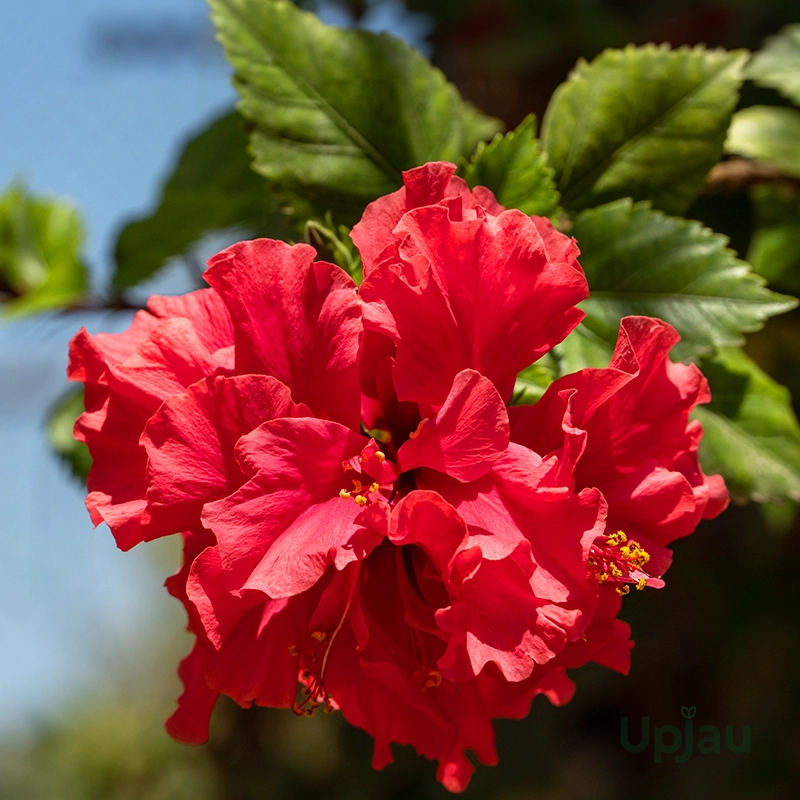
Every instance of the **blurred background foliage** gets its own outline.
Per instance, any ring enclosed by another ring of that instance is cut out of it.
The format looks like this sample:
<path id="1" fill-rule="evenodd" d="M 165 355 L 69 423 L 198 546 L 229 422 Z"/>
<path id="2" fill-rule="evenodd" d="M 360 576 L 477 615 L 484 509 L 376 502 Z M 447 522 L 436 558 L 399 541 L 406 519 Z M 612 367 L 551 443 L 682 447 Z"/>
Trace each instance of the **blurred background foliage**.
<path id="1" fill-rule="evenodd" d="M 633 793 L 650 798 L 696 798 L 708 793 L 727 798 L 790 800 L 800 796 L 800 623 L 795 570 L 800 554 L 800 529 L 792 500 L 780 504 L 735 506 L 676 546 L 666 589 L 628 599 L 622 615 L 632 626 L 635 645 L 631 675 L 625 678 L 591 664 L 573 674 L 579 689 L 570 705 L 557 710 L 538 697 L 527 720 L 497 722 L 499 767 L 479 767 L 465 796 L 498 800 L 609 800 Z M 447 793 L 434 781 L 435 766 L 416 757 L 410 748 L 395 747 L 397 763 L 378 773 L 369 768 L 371 739 L 335 715 L 301 719 L 283 710 L 241 710 L 225 701 L 216 710 L 209 745 L 192 749 L 172 742 L 161 727 L 179 691 L 174 665 L 189 641 L 166 624 L 142 645 L 135 662 L 123 653 L 104 690 L 76 698 L 24 737 L 0 734 L 0 800 L 157 799 L 235 800 L 321 798 L 375 799 L 444 798 Z M 540 121 L 550 97 L 580 57 L 591 59 L 605 48 L 650 42 L 760 49 L 764 39 L 800 18 L 797 0 L 728 0 L 724 2 L 608 0 L 390 0 L 407 25 L 424 35 L 432 59 L 472 105 L 514 130 L 532 111 Z M 125 289 L 178 256 L 197 280 L 209 230 L 234 239 L 243 235 L 302 236 L 281 208 L 282 198 L 269 199 L 243 155 L 241 130 L 228 115 L 189 142 L 166 183 L 157 210 L 123 228 L 115 252 L 116 272 L 107 304 L 121 309 L 138 303 Z M 743 88 L 740 108 L 771 108 L 742 117 L 727 149 L 780 172 L 780 180 L 754 181 L 752 175 L 714 174 L 686 215 L 731 238 L 731 246 L 779 291 L 796 294 L 800 289 L 800 176 L 790 165 L 800 163 L 791 129 L 798 97 L 770 82 L 770 58 Z M 42 308 L 91 302 L 81 255 L 82 227 L 70 209 L 24 196 L 24 217 L 9 215 L 0 203 L 0 246 L 25 248 L 27 271 L 0 275 L 10 314 L 21 301 Z M 620 719 L 627 716 L 636 732 L 642 718 L 683 728 L 680 706 L 697 706 L 696 725 L 751 727 L 751 753 L 694 754 L 686 763 L 653 763 L 652 747 L 633 755 L 620 745 Z M 748 336 L 745 350 L 770 376 L 790 388 L 796 413 L 800 408 L 800 310 L 771 319 L 764 329 Z M 79 474 L 86 471 L 87 455 L 67 434 L 81 400 L 72 395 L 56 408 L 48 429 L 54 446 Z M 364 23 L 386 1 L 306 2 L 299 4 L 353 24 Z M 789 127 L 783 161 L 759 150 L 759 113 L 769 126 Z M 36 256 L 56 237 L 68 242 L 73 268 L 64 270 Z M 154 568 L 167 572 L 163 550 Z"/>

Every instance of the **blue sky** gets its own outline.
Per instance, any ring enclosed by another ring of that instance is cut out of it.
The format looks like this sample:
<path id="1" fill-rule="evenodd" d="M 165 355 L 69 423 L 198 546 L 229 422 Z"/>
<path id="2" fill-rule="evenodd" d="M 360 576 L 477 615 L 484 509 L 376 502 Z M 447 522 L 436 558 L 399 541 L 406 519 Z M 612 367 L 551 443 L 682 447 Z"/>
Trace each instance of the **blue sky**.
<path id="1" fill-rule="evenodd" d="M 0 12 L 0 95 L 4 111 L 0 134 L 0 189 L 19 177 L 35 192 L 70 198 L 82 212 L 88 232 L 86 251 L 96 281 L 108 277 L 116 233 L 127 218 L 145 213 L 156 204 L 161 181 L 167 176 L 184 140 L 235 101 L 229 68 L 216 47 L 203 0 L 28 0 L 24 3 L 3 3 Z M 42 429 L 48 407 L 64 392 L 67 342 L 82 323 L 92 331 L 120 329 L 127 324 L 126 316 L 97 313 L 35 319 L 0 327 L 0 546 L 0 733 L 22 730 L 46 717 L 70 695 L 101 682 L 109 661 L 120 651 L 133 653 L 156 619 L 178 632 L 183 626 L 182 610 L 167 598 L 161 584 L 178 557 L 170 544 L 120 554 L 106 528 L 92 529 L 83 504 L 84 490 L 68 476 L 46 446 Z M 418 16 L 403 18 L 399 2 L 379 0 L 365 20 L 369 28 L 393 30 L 418 43 L 427 32 L 427 20 Z M 347 13 L 327 2 L 320 15 L 331 24 L 348 24 Z"/>
<path id="2" fill-rule="evenodd" d="M 0 16 L 0 91 L 5 111 L 0 133 L 0 185 L 22 177 L 35 192 L 71 198 L 84 216 L 88 233 L 87 254 L 97 277 L 107 276 L 116 229 L 127 216 L 144 213 L 157 199 L 158 188 L 185 136 L 235 100 L 226 63 L 216 52 L 203 3 L 198 0 L 72 0 L 29 0 L 25 3 L 4 3 Z M 4 513 L 0 531 L 4 557 L 0 562 L 0 641 L 5 652 L 0 660 L 0 729 L 18 728 L 47 715 L 65 697 L 102 679 L 102 666 L 120 645 L 144 636 L 155 615 L 169 614 L 177 632 L 182 626 L 181 611 L 169 604 L 160 585 L 176 554 L 163 555 L 155 570 L 153 552 L 119 553 L 106 529 L 93 531 L 82 503 L 84 493 L 47 450 L 41 426 L 48 407 L 65 389 L 66 342 L 82 323 L 94 330 L 124 327 L 127 319 L 99 314 L 28 321 L 0 328 L 0 493 Z M 209 47 L 174 57 L 116 58 L 101 53 L 103 38 L 125 29 L 153 30 L 153 20 L 180 33 L 187 31 Z"/>

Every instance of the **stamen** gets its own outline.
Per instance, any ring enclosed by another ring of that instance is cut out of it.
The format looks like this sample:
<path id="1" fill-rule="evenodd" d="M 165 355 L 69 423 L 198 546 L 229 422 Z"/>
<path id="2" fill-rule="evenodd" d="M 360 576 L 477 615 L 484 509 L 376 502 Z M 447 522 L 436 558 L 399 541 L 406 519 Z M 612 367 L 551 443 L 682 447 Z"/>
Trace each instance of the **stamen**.
<path id="1" fill-rule="evenodd" d="M 419 682 L 422 690 L 424 692 L 431 688 L 436 688 L 440 686 L 443 680 L 441 673 L 437 670 L 430 669 L 432 670 L 417 670 L 414 674 L 415 679 Z"/>
<path id="2" fill-rule="evenodd" d="M 628 595 L 632 584 L 638 590 L 642 590 L 646 587 L 651 576 L 644 571 L 644 567 L 650 560 L 650 554 L 636 540 L 629 540 L 624 531 L 618 530 L 602 538 L 598 538 L 592 546 L 590 555 L 587 560 L 589 572 L 594 574 L 599 584 L 610 582 L 620 596 Z"/>

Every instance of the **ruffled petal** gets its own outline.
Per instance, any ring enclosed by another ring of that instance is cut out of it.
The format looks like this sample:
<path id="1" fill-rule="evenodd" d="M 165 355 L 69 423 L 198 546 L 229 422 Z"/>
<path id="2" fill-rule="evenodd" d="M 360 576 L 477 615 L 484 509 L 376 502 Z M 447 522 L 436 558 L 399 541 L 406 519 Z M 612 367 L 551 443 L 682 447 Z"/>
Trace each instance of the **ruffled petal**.
<path id="1" fill-rule="evenodd" d="M 183 393 L 169 397 L 147 423 L 140 441 L 147 453 L 147 508 L 144 531 L 145 538 L 150 539 L 199 526 L 203 505 L 232 493 L 247 480 L 233 454 L 237 441 L 267 420 L 283 417 L 311 416 L 307 407 L 292 402 L 289 388 L 276 379 L 262 374 L 241 376 L 210 378 L 193 385 Z"/>
<path id="2" fill-rule="evenodd" d="M 436 405 L 443 403 L 455 374 L 466 368 L 476 369 L 493 382 L 504 399 L 509 399 L 517 373 L 561 341 L 584 316 L 574 305 L 589 295 L 585 279 L 579 264 L 551 261 L 535 223 L 519 211 L 506 211 L 497 216 L 454 221 L 445 206 L 428 206 L 407 212 L 394 233 L 404 236 L 393 258 L 388 250 L 360 288 L 365 305 L 365 326 L 389 336 L 397 346 L 394 381 L 400 399 Z"/>
<path id="3" fill-rule="evenodd" d="M 306 404 L 316 416 L 337 421 L 354 430 L 358 430 L 360 406 L 357 357 L 361 318 L 355 283 L 342 269 L 326 262 L 314 262 L 315 252 L 311 246 L 302 244 L 291 246 L 276 240 L 260 239 L 236 244 L 211 259 L 205 277 L 225 301 L 235 326 L 235 364 L 237 373 L 261 373 L 273 376 L 290 387 L 295 402 Z"/>
<path id="4" fill-rule="evenodd" d="M 507 448 L 509 441 L 509 429 L 508 418 L 501 398 L 491 382 L 473 370 L 464 370 L 455 377 L 450 393 L 433 419 L 424 419 L 408 441 L 401 446 L 398 455 L 398 466 L 403 473 L 420 466 L 437 470 L 461 481 L 467 482 L 479 478 L 489 470 L 492 464 Z"/>
<path id="5" fill-rule="evenodd" d="M 363 558 L 383 535 L 359 524 L 364 507 L 339 493 L 354 486 L 343 464 L 364 450 L 370 441 L 337 423 L 323 420 L 282 418 L 267 422 L 240 440 L 237 450 L 239 462 L 252 479 L 230 496 L 206 505 L 202 515 L 203 524 L 217 535 L 222 562 L 231 588 L 250 588 L 262 591 L 271 597 L 285 597 L 305 591 L 317 581 L 332 562 L 339 570 L 351 561 Z"/>

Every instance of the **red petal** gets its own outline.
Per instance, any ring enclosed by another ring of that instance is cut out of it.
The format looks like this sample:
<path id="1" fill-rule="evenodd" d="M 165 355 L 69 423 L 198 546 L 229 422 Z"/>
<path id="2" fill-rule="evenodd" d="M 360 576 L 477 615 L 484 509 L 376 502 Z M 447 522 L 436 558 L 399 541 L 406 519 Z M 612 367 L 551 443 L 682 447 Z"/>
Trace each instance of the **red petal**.
<path id="1" fill-rule="evenodd" d="M 273 376 L 290 387 L 294 401 L 308 405 L 316 416 L 335 420 L 353 429 L 358 430 L 360 405 L 357 362 L 358 338 L 361 330 L 360 311 L 355 284 L 342 269 L 326 262 L 312 262 L 316 251 L 306 244 L 291 246 L 279 241 L 260 239 L 236 244 L 211 259 L 205 277 L 223 298 L 234 321 L 235 333 L 236 372 L 241 373 L 262 373 Z"/>
<path id="2" fill-rule="evenodd" d="M 199 382 L 183 393 L 169 398 L 149 420 L 141 439 L 148 456 L 147 519 L 144 532 L 147 539 L 198 527 L 203 504 L 229 495 L 247 480 L 234 456 L 234 448 L 239 439 L 265 421 L 273 418 L 308 416 L 309 410 L 292 402 L 289 389 L 275 378 L 261 375 L 248 375 L 229 378 L 219 377 Z"/>
<path id="3" fill-rule="evenodd" d="M 414 435 L 400 447 L 397 464 L 403 472 L 422 466 L 437 470 L 465 482 L 477 479 L 491 468 L 492 463 L 506 450 L 509 440 L 508 418 L 501 398 L 490 381 L 473 370 L 464 370 L 455 377 L 450 393 L 434 418 L 423 420 Z"/>

